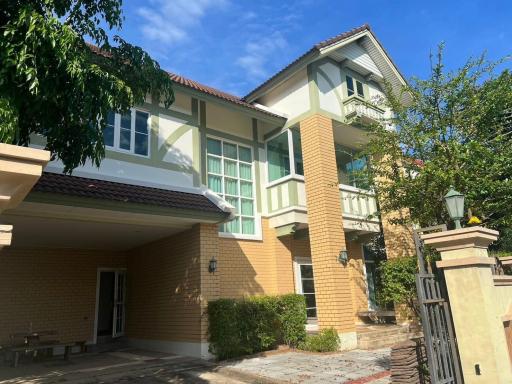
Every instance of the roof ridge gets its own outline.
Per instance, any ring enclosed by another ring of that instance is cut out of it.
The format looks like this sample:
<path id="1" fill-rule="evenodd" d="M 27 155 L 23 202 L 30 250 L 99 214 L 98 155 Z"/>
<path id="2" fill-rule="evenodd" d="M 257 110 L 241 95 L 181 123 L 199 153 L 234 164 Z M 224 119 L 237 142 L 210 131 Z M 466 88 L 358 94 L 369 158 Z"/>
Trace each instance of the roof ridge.
<path id="1" fill-rule="evenodd" d="M 365 30 L 371 31 L 370 24 L 366 23 L 360 26 L 344 32 L 332 37 L 319 42 L 314 45 L 307 51 L 287 65 L 282 69 L 276 73 L 245 95 L 241 100 L 247 101 L 248 97 L 269 83 L 277 77 L 282 73 L 311 53 L 319 50 L 337 42 L 344 39 L 354 35 Z"/>
<path id="2" fill-rule="evenodd" d="M 269 115 L 273 117 L 283 118 L 283 117 L 258 107 L 246 101 L 241 97 L 229 93 L 199 82 L 178 74 L 162 69 L 170 77 L 172 81 L 178 84 L 195 90 L 241 106 L 247 108 Z M 94 54 L 108 58 L 110 55 L 107 51 L 93 44 L 85 42 Z"/>

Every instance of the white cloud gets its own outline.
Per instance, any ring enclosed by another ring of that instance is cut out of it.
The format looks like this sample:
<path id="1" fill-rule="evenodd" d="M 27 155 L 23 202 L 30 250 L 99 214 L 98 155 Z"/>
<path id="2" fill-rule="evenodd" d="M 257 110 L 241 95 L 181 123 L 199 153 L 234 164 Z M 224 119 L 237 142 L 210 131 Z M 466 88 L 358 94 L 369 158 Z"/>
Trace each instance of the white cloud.
<path id="1" fill-rule="evenodd" d="M 143 19 L 141 30 L 144 36 L 149 39 L 158 41 L 169 44 L 179 42 L 185 40 L 188 36 L 188 31 L 193 27 L 199 24 L 202 18 L 209 9 L 225 6 L 229 0 L 176 0 L 172 1 L 164 0 L 150 0 L 147 6 L 138 8 L 137 12 Z"/>
<path id="2" fill-rule="evenodd" d="M 288 46 L 286 39 L 278 31 L 268 36 L 263 37 L 258 40 L 252 40 L 245 45 L 245 54 L 239 57 L 236 61 L 237 65 L 238 65 L 247 71 L 247 73 L 257 79 L 265 78 L 268 75 L 265 66 L 267 62 L 271 60 L 273 55 L 277 54 L 281 50 Z"/>

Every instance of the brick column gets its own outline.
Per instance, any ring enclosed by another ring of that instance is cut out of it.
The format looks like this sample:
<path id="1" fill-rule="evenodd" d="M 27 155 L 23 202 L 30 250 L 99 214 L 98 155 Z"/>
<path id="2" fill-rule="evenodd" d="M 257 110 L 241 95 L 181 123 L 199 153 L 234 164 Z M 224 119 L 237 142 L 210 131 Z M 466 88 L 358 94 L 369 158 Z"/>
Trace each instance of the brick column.
<path id="1" fill-rule="evenodd" d="M 199 243 L 200 253 L 199 257 L 200 291 L 201 323 L 201 344 L 202 342 L 201 356 L 204 358 L 210 357 L 207 347 L 208 335 L 208 324 L 207 307 L 208 301 L 214 300 L 220 298 L 220 277 L 218 272 L 212 273 L 209 272 L 209 263 L 212 258 L 219 259 L 219 245 L 218 226 L 215 224 L 196 224 L 199 231 Z M 223 268 L 219 263 L 218 268 Z"/>
<path id="2" fill-rule="evenodd" d="M 355 348 L 357 343 L 355 331 L 353 304 L 349 272 L 349 268 L 338 262 L 338 255 L 341 250 L 346 248 L 336 164 L 332 122 L 329 118 L 319 115 L 315 115 L 303 120 L 300 124 L 307 202 L 309 230 L 309 236 L 314 274 L 318 321 L 321 329 L 331 327 L 339 331 L 343 349 Z"/>

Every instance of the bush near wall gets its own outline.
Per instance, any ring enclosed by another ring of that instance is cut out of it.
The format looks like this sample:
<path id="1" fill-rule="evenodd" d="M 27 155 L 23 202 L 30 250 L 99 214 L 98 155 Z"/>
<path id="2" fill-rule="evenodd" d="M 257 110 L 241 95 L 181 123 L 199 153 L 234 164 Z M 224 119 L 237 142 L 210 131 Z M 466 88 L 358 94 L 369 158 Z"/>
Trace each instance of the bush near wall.
<path id="1" fill-rule="evenodd" d="M 220 359 L 226 359 L 273 349 L 282 344 L 286 344 L 292 347 L 298 346 L 306 337 L 306 307 L 304 297 L 296 294 L 290 294 L 279 296 L 259 296 L 242 299 L 221 299 L 209 302 L 208 307 L 210 352 Z"/>
<path id="2" fill-rule="evenodd" d="M 340 346 L 340 341 L 338 333 L 335 329 L 331 328 L 321 330 L 317 335 L 308 335 L 305 340 L 299 344 L 299 349 L 311 352 L 334 352 L 339 350 Z"/>

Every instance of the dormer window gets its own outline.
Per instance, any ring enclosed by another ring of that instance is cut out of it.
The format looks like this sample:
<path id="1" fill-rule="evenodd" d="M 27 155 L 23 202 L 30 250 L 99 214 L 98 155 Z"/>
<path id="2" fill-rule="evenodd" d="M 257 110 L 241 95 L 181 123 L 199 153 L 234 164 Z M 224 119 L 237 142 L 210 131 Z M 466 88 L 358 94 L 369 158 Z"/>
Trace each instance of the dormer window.
<path id="1" fill-rule="evenodd" d="M 364 89 L 363 84 L 359 80 L 355 80 L 350 76 L 347 75 L 346 78 L 347 89 L 347 93 L 349 97 L 353 95 L 357 92 L 357 95 L 362 98 L 364 98 Z"/>

